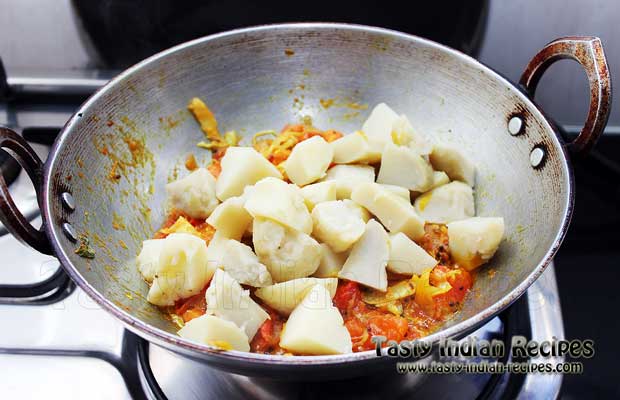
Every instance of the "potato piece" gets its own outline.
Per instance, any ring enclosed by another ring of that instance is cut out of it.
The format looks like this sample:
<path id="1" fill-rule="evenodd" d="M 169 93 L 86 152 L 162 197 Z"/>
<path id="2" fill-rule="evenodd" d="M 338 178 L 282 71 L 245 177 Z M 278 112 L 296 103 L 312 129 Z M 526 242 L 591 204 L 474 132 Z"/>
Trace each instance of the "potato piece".
<path id="1" fill-rule="evenodd" d="M 343 318 L 337 308 L 332 305 L 330 292 L 321 285 L 314 285 L 302 301 L 293 311 L 289 317 L 280 338 L 280 347 L 296 353 L 315 355 L 342 354 L 352 352 L 352 343 L 350 335 L 344 324 Z"/>
<path id="2" fill-rule="evenodd" d="M 392 134 L 392 140 L 396 145 L 407 146 L 415 150 L 419 154 L 424 156 L 430 154 L 432 150 L 432 147 L 424 137 L 415 132 L 409 120 L 404 114 L 399 117 L 393 122 L 391 136 Z"/>
<path id="3" fill-rule="evenodd" d="M 215 228 L 224 237 L 240 240 L 244 233 L 252 222 L 252 217 L 245 209 L 245 197 L 230 197 L 223 202 L 213 210 L 212 214 L 207 218 L 206 222 Z"/>
<path id="4" fill-rule="evenodd" d="M 255 184 L 253 189 L 249 192 L 245 207 L 246 209 L 254 218 L 261 217 L 272 219 L 292 229 L 305 233 L 310 234 L 312 230 L 312 220 L 309 212 L 299 188 L 296 186 L 274 178 L 266 178 Z"/>
<path id="5" fill-rule="evenodd" d="M 433 182 L 430 189 L 428 190 L 450 183 L 450 180 L 448 176 L 445 172 L 441 171 L 434 171 L 433 174 Z"/>
<path id="6" fill-rule="evenodd" d="M 475 210 L 473 192 L 472 188 L 466 184 L 458 181 L 453 181 L 451 183 L 441 186 L 421 195 L 415 200 L 414 205 L 416 210 L 426 221 L 436 223 L 447 223 L 475 216 Z"/>
<path id="7" fill-rule="evenodd" d="M 232 322 L 210 315 L 204 315 L 187 322 L 178 332 L 179 336 L 198 343 L 205 344 L 225 350 L 235 350 L 249 352 L 250 350 L 249 339 L 243 330 L 238 327 Z"/>
<path id="8" fill-rule="evenodd" d="M 315 205 L 322 202 L 336 200 L 337 186 L 335 181 L 325 181 L 307 185 L 300 189 L 301 193 L 304 198 L 305 203 L 310 212 L 311 212 Z"/>
<path id="9" fill-rule="evenodd" d="M 143 241 L 142 249 L 137 257 L 136 262 L 139 271 L 145 280 L 150 283 L 153 281 L 158 269 L 160 252 L 164 242 L 164 239 L 152 239 Z"/>
<path id="10" fill-rule="evenodd" d="M 433 170 L 431 166 L 421 155 L 411 148 L 403 146 L 399 146 L 389 143 L 383 149 L 382 160 L 377 179 L 377 183 L 390 184 L 403 187 L 413 191 L 423 192 L 429 189 L 433 182 Z"/>
<path id="11" fill-rule="evenodd" d="M 437 265 L 438 261 L 431 256 L 422 248 L 405 235 L 399 232 L 395 234 L 390 234 L 390 255 L 387 267 L 389 271 L 399 274 L 408 275 L 421 275 L 424 271 Z"/>
<path id="12" fill-rule="evenodd" d="M 200 233 L 196 229 L 187 219 L 182 216 L 179 216 L 173 225 L 167 228 L 160 229 L 160 231 L 158 232 L 168 235 L 172 233 L 185 233 L 194 235 L 200 237 Z"/>
<path id="13" fill-rule="evenodd" d="M 313 236 L 330 246 L 336 252 L 342 252 L 346 250 L 361 237 L 364 232 L 364 222 L 359 213 L 340 199 L 336 201 L 330 201 L 321 203 L 315 206 L 312 212 L 312 218 L 314 223 Z"/>
<path id="14" fill-rule="evenodd" d="M 282 174 L 278 170 L 278 169 L 252 147 L 229 147 L 221 161 L 221 165 L 222 169 L 215 186 L 217 197 L 222 201 L 232 197 L 241 195 L 246 187 L 254 184 L 260 180 L 267 177 L 282 178 Z"/>
<path id="15" fill-rule="evenodd" d="M 363 207 L 355 202 L 349 199 L 343 199 L 345 200 L 341 200 L 344 204 L 358 215 L 362 220 L 365 224 L 371 217 L 371 215 L 368 210 L 367 210 Z"/>
<path id="16" fill-rule="evenodd" d="M 321 136 L 314 136 L 297 144 L 293 149 L 290 155 L 283 164 L 283 168 L 291 182 L 297 185 L 302 186 L 309 184 L 323 177 L 333 158 L 333 148 Z"/>
<path id="17" fill-rule="evenodd" d="M 207 249 L 203 240 L 191 234 L 175 233 L 166 237 L 163 241 L 160 251 L 156 269 L 153 275 L 153 281 L 146 298 L 150 303 L 161 306 L 169 306 L 174 304 L 177 300 L 195 295 L 202 290 L 214 273 L 214 268 L 208 265 Z"/>
<path id="18" fill-rule="evenodd" d="M 387 291 L 387 278 L 386 267 L 389 257 L 389 236 L 381 224 L 374 220 L 370 220 L 366 225 L 364 234 L 359 241 L 355 243 L 343 267 L 338 276 L 341 278 L 357 282 L 369 287 L 382 291 Z"/>
<path id="19" fill-rule="evenodd" d="M 381 187 L 394 194 L 402 198 L 406 201 L 410 203 L 411 203 L 410 191 L 406 188 L 400 186 L 388 184 L 380 184 Z"/>
<path id="20" fill-rule="evenodd" d="M 193 218 L 207 218 L 215 208 L 219 202 L 216 196 L 216 182 L 214 177 L 204 168 L 199 168 L 187 176 L 170 183 L 166 185 L 169 205 L 171 208 L 180 210 Z"/>
<path id="21" fill-rule="evenodd" d="M 348 252 L 338 253 L 334 252 L 329 246 L 324 243 L 321 243 L 321 246 L 323 253 L 319 266 L 313 275 L 314 277 L 323 278 L 337 277 L 348 256 Z"/>
<path id="22" fill-rule="evenodd" d="M 376 183 L 365 183 L 357 186 L 352 195 L 352 200 L 366 208 L 379 219 L 384 226 L 391 232 L 401 232 L 414 240 L 420 239 L 424 234 L 424 220 L 418 216 L 411 204 L 400 197 L 386 190 Z"/>
<path id="23" fill-rule="evenodd" d="M 233 239 L 224 238 L 217 230 L 207 249 L 209 264 L 210 268 L 222 268 L 238 282 L 249 286 L 260 287 L 271 285 L 273 283 L 272 278 L 266 266 L 260 263 L 256 255 L 249 246 Z"/>
<path id="24" fill-rule="evenodd" d="M 458 265 L 462 266 L 468 270 L 472 270 L 487 262 L 492 258 L 499 246 L 504 234 L 504 220 L 500 217 L 475 217 L 453 222 L 447 225 L 448 229 L 449 245 L 452 256 Z"/>
<path id="25" fill-rule="evenodd" d="M 394 123 L 399 119 L 399 116 L 388 106 L 384 103 L 380 103 L 372 110 L 370 115 L 363 125 L 362 130 L 365 134 L 371 147 L 377 151 L 382 152 L 384 147 L 388 143 L 392 143 L 392 132 Z"/>
<path id="26" fill-rule="evenodd" d="M 356 132 L 344 136 L 330 143 L 334 153 L 333 162 L 337 164 L 364 163 L 375 163 L 381 161 L 381 152 L 379 151 L 371 150 L 368 140 L 363 132 Z"/>
<path id="27" fill-rule="evenodd" d="M 276 282 L 283 282 L 291 279 L 307 277 L 314 273 L 320 264 L 322 253 L 319 243 L 307 234 L 290 229 L 274 221 L 259 217 L 254 220 L 253 227 L 253 244 L 259 259 L 265 264 Z"/>
<path id="28" fill-rule="evenodd" d="M 327 289 L 332 299 L 337 289 L 338 282 L 338 278 L 328 278 L 324 279 L 312 278 L 300 278 L 276 284 L 256 290 L 255 295 L 262 300 L 269 306 L 285 315 L 289 315 L 294 309 L 304 298 L 314 285 L 320 285 Z"/>
<path id="29" fill-rule="evenodd" d="M 373 166 L 363 165 L 336 165 L 329 169 L 325 178 L 324 181 L 335 181 L 337 186 L 337 199 L 341 200 L 350 198 L 353 188 L 358 184 L 362 182 L 374 182 L 375 178 L 375 172 Z"/>
<path id="30" fill-rule="evenodd" d="M 243 329 L 247 336 L 251 341 L 263 322 L 269 318 L 268 313 L 261 308 L 250 296 L 249 290 L 244 290 L 236 280 L 225 271 L 218 269 L 215 273 L 213 280 L 206 292 L 207 314 L 216 316 L 235 323 L 239 328 Z"/>
<path id="31" fill-rule="evenodd" d="M 436 144 L 430 156 L 430 162 L 435 170 L 443 171 L 453 180 L 458 180 L 466 183 L 470 186 L 473 187 L 475 183 L 475 165 L 467 158 L 463 154 L 461 150 L 452 145 L 440 144 Z"/>

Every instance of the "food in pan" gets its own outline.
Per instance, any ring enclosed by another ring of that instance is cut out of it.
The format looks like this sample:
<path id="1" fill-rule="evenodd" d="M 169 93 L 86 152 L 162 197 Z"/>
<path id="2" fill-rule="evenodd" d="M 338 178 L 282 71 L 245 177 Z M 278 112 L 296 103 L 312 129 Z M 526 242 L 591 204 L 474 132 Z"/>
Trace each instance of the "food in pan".
<path id="1" fill-rule="evenodd" d="M 316 355 L 338 354 L 373 349 L 372 335 L 384 335 L 390 340 L 414 339 L 426 336 L 459 311 L 475 279 L 476 270 L 493 257 L 504 235 L 503 218 L 476 216 L 474 200 L 475 164 L 462 150 L 447 143 L 433 143 L 414 130 L 406 116 L 399 115 L 385 104 L 377 105 L 359 131 L 344 135 L 334 130 L 321 131 L 308 122 L 285 126 L 281 132 L 261 132 L 254 136 L 251 144 L 243 146 L 233 131 L 220 136 L 215 116 L 202 101 L 193 98 L 189 107 L 209 140 L 198 145 L 214 152 L 211 163 L 204 168 L 193 165 L 188 175 L 166 185 L 168 219 L 152 239 L 145 240 L 137 260 L 139 271 L 150 286 L 147 300 L 163 309 L 180 325 L 179 336 L 218 348 L 271 354 Z"/>

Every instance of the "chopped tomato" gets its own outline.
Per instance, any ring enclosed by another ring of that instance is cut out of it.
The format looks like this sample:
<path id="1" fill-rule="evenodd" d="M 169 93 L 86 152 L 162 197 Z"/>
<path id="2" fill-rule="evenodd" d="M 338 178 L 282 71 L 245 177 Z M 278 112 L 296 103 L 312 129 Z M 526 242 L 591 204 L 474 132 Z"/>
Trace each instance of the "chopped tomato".
<path id="1" fill-rule="evenodd" d="M 452 288 L 445 293 L 440 294 L 434 297 L 436 307 L 435 312 L 435 317 L 444 317 L 458 310 L 468 291 L 473 285 L 473 279 L 471 275 L 467 270 L 459 268 L 455 269 L 451 269 L 443 265 L 439 265 L 431 272 L 430 282 L 434 285 L 438 285 L 442 282 L 448 282 Z"/>
<path id="2" fill-rule="evenodd" d="M 185 322 L 187 322 L 195 318 L 205 314 L 206 310 L 206 304 L 205 293 L 207 289 L 208 285 L 198 294 L 188 298 L 177 301 L 175 305 L 175 314 L 181 316 Z"/>
<path id="3" fill-rule="evenodd" d="M 251 350 L 255 352 L 264 353 L 272 353 L 280 351 L 279 344 L 280 336 L 284 322 L 281 316 L 273 310 L 269 309 L 268 311 L 270 316 L 261 326 L 251 342 Z"/>
<path id="4" fill-rule="evenodd" d="M 391 314 L 384 314 L 382 315 L 377 315 L 373 316 L 368 319 L 368 326 L 372 336 L 384 336 L 389 340 L 402 341 L 408 330 L 408 324 L 407 319 Z"/>
<path id="5" fill-rule="evenodd" d="M 345 326 L 349 332 L 351 337 L 353 350 L 354 352 L 367 350 L 372 349 L 373 345 L 370 340 L 370 336 L 367 329 L 366 325 L 358 318 L 354 316 L 350 316 L 345 322 Z"/>
<path id="6" fill-rule="evenodd" d="M 333 301 L 335 306 L 339 309 L 342 314 L 344 314 L 349 310 L 353 309 L 361 300 L 361 294 L 358 283 L 351 281 L 341 281 L 338 285 Z"/>

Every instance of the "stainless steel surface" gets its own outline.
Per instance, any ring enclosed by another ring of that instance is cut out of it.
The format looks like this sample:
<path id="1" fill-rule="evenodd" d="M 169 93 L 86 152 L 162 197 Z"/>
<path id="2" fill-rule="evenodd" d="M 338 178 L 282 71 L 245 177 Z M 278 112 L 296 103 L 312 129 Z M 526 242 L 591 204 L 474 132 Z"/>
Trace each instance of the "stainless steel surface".
<path id="1" fill-rule="evenodd" d="M 370 352 L 333 356 L 299 357 L 269 356 L 231 351 L 223 352 L 179 338 L 173 325 L 144 300 L 147 288 L 132 263 L 141 243 L 163 221 L 164 187 L 171 169 L 190 152 L 195 152 L 200 133 L 185 109 L 188 99 L 197 95 L 206 98 L 225 129 L 244 129 L 245 143 L 254 132 L 310 116 L 317 126 L 332 126 L 347 132 L 359 127 L 366 113 L 353 114 L 348 107 L 321 108 L 319 99 L 331 98 L 371 105 L 387 100 L 395 109 L 408 115 L 418 129 L 430 138 L 456 143 L 476 160 L 478 175 L 476 193 L 478 215 L 500 215 L 505 218 L 507 238 L 488 267 L 497 269 L 496 277 L 481 272 L 470 298 L 456 318 L 424 340 L 433 341 L 465 334 L 509 305 L 535 281 L 550 260 L 565 233 L 572 203 L 571 174 L 563 148 L 549 123 L 527 97 L 501 77 L 465 55 L 424 40 L 393 32 L 373 28 L 324 24 L 302 24 L 255 28 L 217 35 L 173 48 L 128 70 L 83 105 L 69 122 L 52 150 L 45 175 L 43 208 L 55 251 L 74 280 L 92 297 L 135 331 L 155 343 L 238 372 L 275 376 L 284 373 L 307 377 L 334 377 L 338 374 L 366 374 L 385 363 Z M 79 233 L 95 233 L 104 240 L 95 240 L 96 259 L 87 261 L 74 253 L 74 243 L 67 239 L 57 221 L 68 220 Z M 114 161 L 105 157 L 103 146 L 135 161 L 125 169 L 120 183 L 106 179 Z M 517 110 L 527 122 L 526 134 L 515 137 L 505 134 L 507 121 Z M 59 194 L 69 189 L 83 213 L 67 214 L 60 203 Z M 547 161 L 534 170 L 528 165 L 532 147 L 545 146 Z M 128 139 L 144 143 L 144 152 L 138 156 L 127 150 Z M 118 214 L 128 229 L 114 230 L 111 217 Z M 173 128 L 161 124 L 169 118 L 176 118 Z M 66 179 L 87 172 L 88 179 Z M 296 52 L 292 57 L 284 53 L 288 47 Z"/>

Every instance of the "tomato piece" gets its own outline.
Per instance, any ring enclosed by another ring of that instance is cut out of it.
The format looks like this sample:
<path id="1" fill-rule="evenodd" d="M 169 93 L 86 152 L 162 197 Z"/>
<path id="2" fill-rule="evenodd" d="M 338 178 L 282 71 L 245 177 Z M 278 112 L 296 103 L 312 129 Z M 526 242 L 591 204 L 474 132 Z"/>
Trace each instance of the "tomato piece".
<path id="1" fill-rule="evenodd" d="M 175 305 L 175 314 L 181 316 L 185 322 L 205 314 L 206 310 L 206 301 L 205 294 L 208 284 L 200 293 L 185 299 L 179 300 Z"/>
<path id="2" fill-rule="evenodd" d="M 383 315 L 379 315 L 373 316 L 368 319 L 368 324 L 369 330 L 372 336 L 385 336 L 389 340 L 402 341 L 408 330 L 408 323 L 407 319 L 391 314 L 385 314 Z"/>
<path id="3" fill-rule="evenodd" d="M 251 342 L 251 350 L 255 352 L 266 353 L 273 353 L 279 350 L 279 342 L 284 320 L 273 310 L 268 310 L 271 319 L 267 319 L 261 326 Z"/>
<path id="4" fill-rule="evenodd" d="M 335 306 L 339 309 L 341 313 L 345 314 L 349 310 L 353 309 L 361 300 L 361 294 L 358 283 L 351 281 L 340 281 L 337 288 L 336 293 L 333 300 Z"/>

